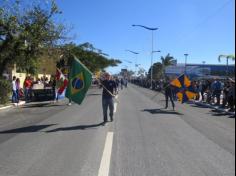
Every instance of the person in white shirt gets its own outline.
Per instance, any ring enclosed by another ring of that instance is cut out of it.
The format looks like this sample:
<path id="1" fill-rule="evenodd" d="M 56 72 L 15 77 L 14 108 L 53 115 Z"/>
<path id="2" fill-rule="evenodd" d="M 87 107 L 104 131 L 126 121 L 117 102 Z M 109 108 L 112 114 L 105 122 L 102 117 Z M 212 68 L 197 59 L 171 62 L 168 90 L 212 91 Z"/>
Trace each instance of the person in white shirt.
<path id="1" fill-rule="evenodd" d="M 12 103 L 18 103 L 17 89 L 16 82 L 16 78 L 17 77 L 13 76 L 12 85 Z"/>

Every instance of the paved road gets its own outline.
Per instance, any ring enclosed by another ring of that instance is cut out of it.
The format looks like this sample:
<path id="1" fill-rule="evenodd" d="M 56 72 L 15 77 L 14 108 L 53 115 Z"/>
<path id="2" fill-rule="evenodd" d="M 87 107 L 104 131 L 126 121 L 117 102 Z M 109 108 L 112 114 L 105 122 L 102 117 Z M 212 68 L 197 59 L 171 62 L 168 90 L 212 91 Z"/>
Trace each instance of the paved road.
<path id="1" fill-rule="evenodd" d="M 110 176 L 235 176 L 235 119 L 227 116 L 218 116 L 218 114 L 206 108 L 192 107 L 195 105 L 177 105 L 177 112 L 161 109 L 164 103 L 162 95 L 158 95 L 154 100 L 149 99 L 156 93 L 151 91 L 134 86 L 130 86 L 119 94 L 118 103 L 114 122 L 102 126 L 101 95 L 101 90 L 94 90 L 90 91 L 82 106 L 75 105 L 67 107 L 66 102 L 61 102 L 57 104 L 51 104 L 45 103 L 38 106 L 32 104 L 21 108 L 17 108 L 0 112 L 0 176 L 107 176 L 109 171 Z"/>

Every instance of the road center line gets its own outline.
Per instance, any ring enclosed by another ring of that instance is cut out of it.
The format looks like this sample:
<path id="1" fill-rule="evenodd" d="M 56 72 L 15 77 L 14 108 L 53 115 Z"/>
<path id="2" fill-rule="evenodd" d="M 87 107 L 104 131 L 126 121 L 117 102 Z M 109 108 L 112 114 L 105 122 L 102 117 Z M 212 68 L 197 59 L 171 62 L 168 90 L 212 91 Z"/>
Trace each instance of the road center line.
<path id="1" fill-rule="evenodd" d="M 117 111 L 117 105 L 119 104 L 115 103 L 114 104 L 114 113 L 118 112 Z"/>
<path id="2" fill-rule="evenodd" d="M 114 104 L 114 113 L 118 112 L 117 111 L 117 107 L 118 103 L 116 101 Z M 116 95 L 115 99 L 118 100 L 118 97 L 120 96 Z"/>
<path id="3" fill-rule="evenodd" d="M 106 139 L 105 145 L 102 158 L 99 171 L 98 174 L 98 176 L 109 176 L 110 163 L 112 150 L 113 141 L 113 137 L 114 133 L 112 132 L 108 132 Z"/>

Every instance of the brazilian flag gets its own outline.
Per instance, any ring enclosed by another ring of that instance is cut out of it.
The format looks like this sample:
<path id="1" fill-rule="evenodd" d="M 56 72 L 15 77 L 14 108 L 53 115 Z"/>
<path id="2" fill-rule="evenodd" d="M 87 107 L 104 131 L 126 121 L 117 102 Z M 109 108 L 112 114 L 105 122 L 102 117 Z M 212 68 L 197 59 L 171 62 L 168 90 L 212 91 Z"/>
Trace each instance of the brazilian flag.
<path id="1" fill-rule="evenodd" d="M 186 75 L 181 75 L 181 76 L 172 81 L 171 84 L 175 89 L 175 92 L 177 92 L 177 96 L 180 102 L 184 103 L 192 99 L 196 96 L 196 92 L 195 94 L 194 89 L 190 80 Z"/>
<path id="2" fill-rule="evenodd" d="M 91 86 L 92 80 L 92 74 L 87 67 L 82 64 L 76 57 L 74 57 L 71 67 L 69 75 L 69 82 L 66 93 L 66 97 L 74 102 L 78 104 L 81 104 L 83 101 L 90 86 Z"/>

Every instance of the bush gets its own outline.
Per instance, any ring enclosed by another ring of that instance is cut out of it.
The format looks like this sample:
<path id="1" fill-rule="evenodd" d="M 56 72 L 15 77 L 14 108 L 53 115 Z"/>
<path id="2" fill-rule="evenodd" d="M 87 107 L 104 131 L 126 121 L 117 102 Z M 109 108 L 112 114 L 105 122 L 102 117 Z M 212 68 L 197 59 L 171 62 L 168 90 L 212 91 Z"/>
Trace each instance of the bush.
<path id="1" fill-rule="evenodd" d="M 11 84 L 8 80 L 4 80 L 0 78 L 0 104 L 6 104 L 9 100 L 9 96 L 12 90 L 11 85 Z"/>

